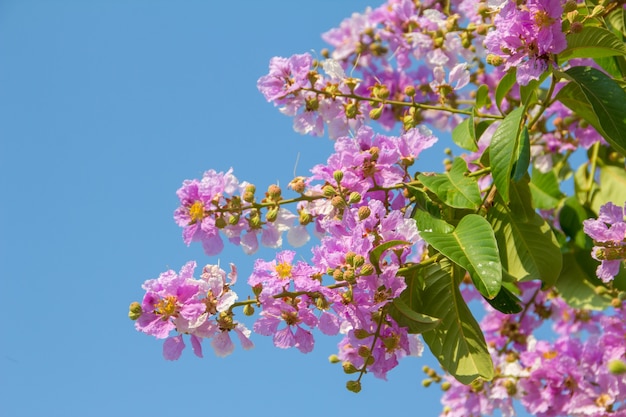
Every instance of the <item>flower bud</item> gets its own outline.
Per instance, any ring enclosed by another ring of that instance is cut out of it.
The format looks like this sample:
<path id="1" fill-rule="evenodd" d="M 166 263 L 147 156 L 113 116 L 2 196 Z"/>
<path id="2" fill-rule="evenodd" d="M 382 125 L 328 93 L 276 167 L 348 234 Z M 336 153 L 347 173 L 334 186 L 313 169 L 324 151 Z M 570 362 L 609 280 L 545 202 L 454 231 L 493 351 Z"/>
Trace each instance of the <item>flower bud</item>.
<path id="1" fill-rule="evenodd" d="M 346 270 L 343 275 L 343 279 L 349 283 L 355 283 L 355 273 L 354 269 L 350 268 Z"/>
<path id="2" fill-rule="evenodd" d="M 348 203 L 351 204 L 356 204 L 360 202 L 362 198 L 360 193 L 356 192 L 351 192 L 349 196 Z"/>
<path id="3" fill-rule="evenodd" d="M 335 188 L 330 185 L 327 185 L 322 188 L 322 192 L 325 197 L 334 197 L 336 194 Z"/>
<path id="4" fill-rule="evenodd" d="M 366 346 L 363 345 L 358 348 L 358 355 L 364 358 L 369 358 L 367 357 L 371 356 L 371 352 L 369 348 Z"/>
<path id="5" fill-rule="evenodd" d="M 360 328 L 358 328 L 354 330 L 354 335 L 357 339 L 361 340 L 369 337 L 373 334 L 369 333 L 367 330 Z"/>
<path id="6" fill-rule="evenodd" d="M 129 307 L 129 311 L 128 316 L 132 321 L 136 320 L 140 317 L 142 313 L 142 309 L 141 305 L 137 302 L 132 302 Z"/>
<path id="7" fill-rule="evenodd" d="M 328 359 L 330 363 L 335 364 L 335 363 L 339 363 L 341 361 L 337 355 L 335 354 L 331 354 Z"/>
<path id="8" fill-rule="evenodd" d="M 358 381 L 348 381 L 346 384 L 346 388 L 350 391 L 356 393 L 360 392 L 361 390 L 361 383 Z"/>
<path id="9" fill-rule="evenodd" d="M 342 180 L 344 176 L 344 174 L 341 170 L 337 170 L 333 172 L 333 177 L 337 183 L 337 184 L 341 183 Z"/>
<path id="10" fill-rule="evenodd" d="M 338 195 L 331 198 L 331 205 L 336 208 L 339 209 L 346 207 L 346 202 L 343 198 L 342 196 Z"/>
<path id="11" fill-rule="evenodd" d="M 355 119 L 356 117 L 359 113 L 359 109 L 358 104 L 353 102 L 350 102 L 344 105 L 344 111 L 347 119 Z"/>
<path id="12" fill-rule="evenodd" d="M 388 88 L 384 85 L 380 84 L 376 84 L 376 85 L 372 87 L 372 94 L 371 92 L 372 97 L 384 100 L 388 98 L 390 94 L 390 92 Z"/>
<path id="13" fill-rule="evenodd" d="M 376 107 L 371 109 L 369 113 L 369 118 L 373 120 L 378 120 L 381 116 L 384 109 L 384 106 L 382 105 L 378 107 Z"/>
<path id="14" fill-rule="evenodd" d="M 316 96 L 314 97 L 309 97 L 305 99 L 305 104 L 307 112 L 308 111 L 317 111 L 319 107 L 319 101 Z"/>
<path id="15" fill-rule="evenodd" d="M 430 379 L 424 379 L 422 382 L 422 386 L 426 388 L 430 386 L 432 384 L 432 380 Z"/>
<path id="16" fill-rule="evenodd" d="M 304 211 L 300 211 L 299 214 L 299 221 L 301 225 L 305 225 L 309 224 L 312 220 L 312 216 L 308 213 Z"/>
<path id="17" fill-rule="evenodd" d="M 253 315 L 255 311 L 254 307 L 250 304 L 246 304 L 243 309 L 243 311 L 244 315 L 248 316 L 252 316 Z"/>
<path id="18" fill-rule="evenodd" d="M 232 225 L 236 225 L 239 223 L 240 217 L 238 214 L 234 214 L 228 218 L 228 224 Z"/>
<path id="19" fill-rule="evenodd" d="M 288 184 L 288 187 L 292 189 L 294 191 L 301 194 L 306 190 L 305 178 L 300 176 L 295 178 Z"/>
<path id="20" fill-rule="evenodd" d="M 343 276 L 343 272 L 338 268 L 336 269 L 335 269 L 332 275 L 333 277 L 336 281 L 340 281 L 344 280 Z"/>
<path id="21" fill-rule="evenodd" d="M 491 65 L 495 66 L 499 66 L 503 64 L 504 62 L 503 58 L 497 55 L 492 54 L 488 54 L 486 58 L 486 62 Z"/>
<path id="22" fill-rule="evenodd" d="M 215 225 L 218 229 L 222 229 L 227 226 L 227 223 L 223 216 L 220 216 L 215 219 Z"/>
<path id="23" fill-rule="evenodd" d="M 368 276 L 373 274 L 375 270 L 374 266 L 368 263 L 369 264 L 365 264 L 361 267 L 360 274 L 362 276 Z"/>
<path id="24" fill-rule="evenodd" d="M 612 374 L 617 375 L 623 374 L 626 373 L 626 363 L 623 361 L 619 359 L 614 359 L 608 362 L 608 369 Z"/>
<path id="25" fill-rule="evenodd" d="M 279 212 L 279 208 L 277 207 L 272 207 L 267 211 L 266 216 L 266 221 L 271 222 L 277 221 L 276 220 Z"/>
<path id="26" fill-rule="evenodd" d="M 344 373 L 348 374 L 352 374 L 360 371 L 351 363 L 347 361 L 346 361 L 342 363 L 342 365 Z"/>
<path id="27" fill-rule="evenodd" d="M 361 221 L 366 219 L 370 216 L 371 212 L 371 209 L 367 206 L 360 206 L 358 210 L 358 217 Z"/>
<path id="28" fill-rule="evenodd" d="M 281 196 L 281 191 L 280 187 L 274 184 L 268 187 L 267 193 L 267 197 L 272 200 L 276 201 L 280 200 Z"/>
<path id="29" fill-rule="evenodd" d="M 406 86 L 404 89 L 404 94 L 409 97 L 414 97 L 416 92 L 415 87 L 413 86 Z"/>
<path id="30" fill-rule="evenodd" d="M 576 22 L 572 22 L 570 26 L 570 29 L 572 33 L 581 33 L 584 28 L 584 24 L 583 26 L 582 22 L 574 21 Z"/>
<path id="31" fill-rule="evenodd" d="M 451 387 L 451 383 L 448 381 L 444 381 L 441 385 L 441 389 L 445 392 L 449 390 Z"/>

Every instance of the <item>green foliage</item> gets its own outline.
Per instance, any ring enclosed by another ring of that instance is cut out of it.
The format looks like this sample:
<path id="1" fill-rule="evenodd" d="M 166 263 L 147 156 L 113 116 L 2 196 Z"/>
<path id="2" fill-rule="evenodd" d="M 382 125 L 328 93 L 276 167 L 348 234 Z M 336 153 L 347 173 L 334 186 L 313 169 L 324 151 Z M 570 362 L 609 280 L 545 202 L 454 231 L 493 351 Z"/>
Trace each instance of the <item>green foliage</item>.
<path id="1" fill-rule="evenodd" d="M 494 377 L 494 371 L 493 364 L 484 337 L 479 326 L 462 297 L 458 287 L 462 274 L 460 270 L 443 259 L 438 263 L 426 267 L 420 272 L 423 282 L 423 288 L 419 293 L 421 298 L 422 310 L 427 314 L 440 318 L 440 324 L 432 330 L 423 333 L 423 338 L 443 368 L 464 384 L 468 384 L 478 378 L 490 380 Z"/>
<path id="2" fill-rule="evenodd" d="M 558 55 L 561 60 L 567 60 L 575 58 L 600 58 L 612 56 L 626 55 L 626 45 L 612 32 L 606 29 L 599 27 L 588 26 L 578 33 L 571 33 L 566 37 L 567 43 L 567 48 Z"/>
<path id="3" fill-rule="evenodd" d="M 474 152 L 478 150 L 476 138 L 476 133 L 474 123 L 474 119 L 471 114 L 469 117 L 463 120 L 460 124 L 456 126 L 452 133 L 452 140 L 459 146 L 464 149 Z"/>
<path id="4" fill-rule="evenodd" d="M 477 209 L 480 205 L 482 201 L 476 178 L 465 176 L 468 167 L 462 158 L 456 157 L 449 172 L 441 174 L 429 175 L 421 174 L 418 176 L 419 180 L 443 202 L 450 207 L 460 208 Z"/>
<path id="5" fill-rule="evenodd" d="M 500 195 L 506 203 L 509 201 L 509 187 L 512 170 L 520 155 L 519 151 L 524 148 L 519 146 L 520 136 L 522 129 L 522 120 L 524 116 L 525 109 L 522 107 L 518 107 L 506 116 L 494 133 L 489 150 L 489 155 L 492 171 L 493 179 Z"/>
<path id="6" fill-rule="evenodd" d="M 484 218 L 475 214 L 470 214 L 463 217 L 454 231 L 447 233 L 421 231 L 422 238 L 437 250 L 458 265 L 467 270 L 474 284 L 482 295 L 489 299 L 493 299 L 500 291 L 502 279 L 502 267 L 499 256 L 497 243 L 492 228 Z"/>

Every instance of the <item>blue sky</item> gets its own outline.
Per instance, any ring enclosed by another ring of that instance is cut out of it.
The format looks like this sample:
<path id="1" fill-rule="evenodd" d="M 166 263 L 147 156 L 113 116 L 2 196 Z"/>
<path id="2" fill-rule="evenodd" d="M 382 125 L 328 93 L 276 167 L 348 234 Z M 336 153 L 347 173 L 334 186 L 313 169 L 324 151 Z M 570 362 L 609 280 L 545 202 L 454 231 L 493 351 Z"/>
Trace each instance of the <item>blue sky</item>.
<path id="1" fill-rule="evenodd" d="M 197 413 L 204 415 L 308 416 L 438 415 L 440 388 L 421 388 L 423 364 L 433 365 L 433 358 L 407 359 L 384 382 L 367 375 L 362 393 L 356 396 L 343 388 L 348 377 L 326 358 L 336 350 L 337 339 L 319 336 L 313 354 L 275 349 L 269 338 L 254 334 L 255 350 L 245 352 L 238 348 L 228 359 L 216 358 L 205 343 L 205 359 L 197 359 L 188 348 L 177 363 L 162 359 L 162 342 L 135 331 L 126 313 L 130 302 L 142 298 L 142 282 L 194 259 L 201 265 L 218 261 L 205 256 L 199 245 L 185 246 L 171 216 L 178 203 L 175 192 L 184 179 L 200 177 L 210 167 L 222 172 L 232 167 L 238 179 L 254 182 L 259 190 L 276 181 L 285 184 L 296 175 L 306 175 L 313 164 L 325 161 L 332 144 L 328 139 L 304 137 L 292 131 L 290 119 L 280 114 L 256 89 L 256 80 L 267 72 L 269 58 L 324 48 L 320 34 L 372 2 L 359 0 L 275 1 L 60 0 L 56 1 L 6 0 L 0 1 L 0 181 L 3 197 L 0 206 L 0 312 L 4 326 L 0 348 L 0 416 L 145 416 Z M 236 262 L 243 284 L 255 259 L 229 246 L 219 257 L 221 263 Z M 429 151 L 421 170 L 440 170 L 441 150 Z M 258 254 L 271 259 L 270 250 Z"/>

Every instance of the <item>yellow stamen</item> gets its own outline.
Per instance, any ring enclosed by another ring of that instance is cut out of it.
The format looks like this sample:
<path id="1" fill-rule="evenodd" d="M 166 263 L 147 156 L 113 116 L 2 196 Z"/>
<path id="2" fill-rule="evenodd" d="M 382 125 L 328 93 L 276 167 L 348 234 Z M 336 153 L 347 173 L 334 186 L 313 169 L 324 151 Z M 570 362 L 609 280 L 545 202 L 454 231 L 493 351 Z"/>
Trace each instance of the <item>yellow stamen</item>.
<path id="1" fill-rule="evenodd" d="M 155 313 L 161 315 L 165 318 L 172 316 L 176 314 L 177 300 L 175 296 L 171 295 L 162 299 L 154 305 Z"/>
<path id="2" fill-rule="evenodd" d="M 191 207 L 189 209 L 189 214 L 191 218 L 191 224 L 195 223 L 202 220 L 204 217 L 204 207 L 202 202 L 200 201 L 195 201 Z"/>
<path id="3" fill-rule="evenodd" d="M 286 262 L 282 262 L 276 266 L 276 272 L 281 279 L 285 279 L 290 277 L 291 276 L 291 272 L 292 266 Z"/>

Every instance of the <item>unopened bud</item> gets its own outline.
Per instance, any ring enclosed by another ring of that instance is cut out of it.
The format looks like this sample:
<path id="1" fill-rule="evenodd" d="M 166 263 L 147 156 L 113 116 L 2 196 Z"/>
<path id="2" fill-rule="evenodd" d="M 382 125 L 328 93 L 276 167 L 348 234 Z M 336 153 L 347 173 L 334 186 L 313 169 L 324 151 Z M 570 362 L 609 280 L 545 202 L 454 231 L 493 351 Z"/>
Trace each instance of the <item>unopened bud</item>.
<path id="1" fill-rule="evenodd" d="M 353 265 L 355 267 L 359 267 L 365 264 L 365 258 L 361 255 L 356 255 L 354 256 Z"/>
<path id="2" fill-rule="evenodd" d="M 445 392 L 449 390 L 451 387 L 451 383 L 448 381 L 444 381 L 441 385 L 441 389 Z"/>
<path id="3" fill-rule="evenodd" d="M 573 0 L 569 0 L 564 4 L 563 9 L 564 13 L 568 13 L 577 10 L 577 1 Z"/>
<path id="4" fill-rule="evenodd" d="M 430 386 L 432 384 L 432 380 L 430 379 L 424 379 L 422 382 L 422 386 L 426 388 Z"/>
<path id="5" fill-rule="evenodd" d="M 488 54 L 486 58 L 486 62 L 491 65 L 495 66 L 499 66 L 503 64 L 504 62 L 503 58 L 497 55 L 493 54 Z"/>
<path id="6" fill-rule="evenodd" d="M 354 269 L 350 268 L 345 271 L 343 275 L 343 279 L 349 283 L 354 283 L 355 281 L 355 273 Z"/>
<path id="7" fill-rule="evenodd" d="M 347 361 L 346 361 L 342 363 L 342 365 L 344 373 L 348 374 L 352 374 L 358 372 L 358 369 L 351 363 Z"/>
<path id="8" fill-rule="evenodd" d="M 376 107 L 371 109 L 369 113 L 369 118 L 373 120 L 378 120 L 381 116 L 384 109 L 384 106 L 382 105 L 378 107 Z"/>
<path id="9" fill-rule="evenodd" d="M 618 298 L 613 298 L 611 301 L 611 303 L 612 307 L 617 308 L 621 307 L 623 301 Z"/>
<path id="10" fill-rule="evenodd" d="M 337 281 L 341 281 L 345 278 L 343 278 L 343 273 L 339 268 L 335 269 L 332 275 L 335 280 Z"/>
<path id="11" fill-rule="evenodd" d="M 322 192 L 325 197 L 334 197 L 336 194 L 335 188 L 330 185 L 327 185 L 323 187 Z"/>
<path id="12" fill-rule="evenodd" d="M 355 119 L 356 117 L 359 113 L 359 109 L 358 104 L 353 102 L 348 102 L 344 107 L 344 111 L 347 119 Z"/>
<path id="13" fill-rule="evenodd" d="M 215 218 L 215 225 L 218 229 L 222 229 L 227 226 L 227 223 L 223 216 L 222 216 Z"/>
<path id="14" fill-rule="evenodd" d="M 354 336 L 358 339 L 364 339 L 371 336 L 371 332 L 370 334 L 367 330 L 360 328 L 358 328 L 354 330 Z"/>
<path id="15" fill-rule="evenodd" d="M 358 355 L 364 358 L 369 358 L 367 357 L 371 356 L 371 352 L 369 348 L 366 346 L 360 346 L 358 349 Z"/>
<path id="16" fill-rule="evenodd" d="M 409 97 L 414 97 L 416 92 L 415 87 L 413 86 L 406 86 L 404 90 L 404 94 Z"/>
<path id="17" fill-rule="evenodd" d="M 317 111 L 319 107 L 319 100 L 315 97 L 310 97 L 305 99 L 305 104 L 307 112 L 308 111 Z"/>
<path id="18" fill-rule="evenodd" d="M 623 361 L 619 359 L 614 359 L 608 362 L 608 369 L 612 374 L 617 375 L 623 374 L 626 373 L 626 363 Z"/>
<path id="19" fill-rule="evenodd" d="M 346 388 L 350 391 L 355 393 L 359 393 L 361 390 L 361 383 L 358 381 L 348 381 L 346 384 Z"/>
<path id="20" fill-rule="evenodd" d="M 360 274 L 362 276 L 368 276 L 373 274 L 375 270 L 375 269 L 373 265 L 368 263 L 369 264 L 365 264 L 361 267 Z"/>
<path id="21" fill-rule="evenodd" d="M 251 203 L 254 201 L 254 197 L 255 197 L 254 193 L 252 192 L 245 191 L 242 196 L 242 198 L 245 202 L 250 203 Z"/>
<path id="22" fill-rule="evenodd" d="M 331 205 L 336 208 L 339 209 L 343 208 L 346 206 L 346 202 L 342 196 L 336 195 L 338 196 L 334 196 L 331 200 Z"/>
<path id="23" fill-rule="evenodd" d="M 380 84 L 376 84 L 372 89 L 372 96 L 375 98 L 381 99 L 383 100 L 388 98 L 390 94 L 390 92 L 388 88 L 384 85 Z"/>
<path id="24" fill-rule="evenodd" d="M 244 315 L 248 316 L 252 316 L 254 314 L 255 310 L 254 307 L 250 304 L 248 304 L 244 306 L 243 311 Z"/>
<path id="25" fill-rule="evenodd" d="M 581 33 L 584 28 L 584 26 L 582 22 L 576 21 L 574 22 L 572 22 L 570 26 L 570 29 L 572 33 Z"/>
<path id="26" fill-rule="evenodd" d="M 274 184 L 268 187 L 267 193 L 267 197 L 274 201 L 280 200 L 281 196 L 281 191 L 280 187 Z"/>
<path id="27" fill-rule="evenodd" d="M 330 363 L 335 364 L 335 363 L 339 363 L 341 361 L 337 355 L 335 354 L 331 354 L 328 359 Z"/>
<path id="28" fill-rule="evenodd" d="M 348 201 L 349 204 L 355 204 L 360 202 L 362 198 L 360 193 L 356 192 L 351 192 L 353 193 L 350 193 Z"/>
<path id="29" fill-rule="evenodd" d="M 142 313 L 142 309 L 141 305 L 137 302 L 132 302 L 129 307 L 129 311 L 128 315 L 131 320 L 136 320 L 140 317 Z"/>
<path id="30" fill-rule="evenodd" d="M 356 255 L 356 253 L 352 251 L 348 251 L 345 255 L 345 263 L 349 265 L 353 265 L 354 259 L 354 258 Z"/>
<path id="31" fill-rule="evenodd" d="M 236 225 L 239 223 L 240 217 L 239 215 L 233 215 L 228 218 L 228 223 L 231 225 Z"/>
<path id="32" fill-rule="evenodd" d="M 341 183 L 342 180 L 344 176 L 344 174 L 341 170 L 337 170 L 333 172 L 333 177 L 338 184 Z"/>
<path id="33" fill-rule="evenodd" d="M 309 224 L 312 220 L 312 216 L 308 213 L 304 211 L 300 211 L 299 216 L 299 221 L 301 225 L 305 225 Z"/>
<path id="34" fill-rule="evenodd" d="M 371 209 L 367 206 L 360 206 L 358 210 L 358 217 L 361 221 L 366 219 L 370 216 L 371 212 Z"/>
<path id="35" fill-rule="evenodd" d="M 277 207 L 273 207 L 269 209 L 266 214 L 266 221 L 271 222 L 277 221 L 276 220 L 279 212 L 279 208 Z"/>

